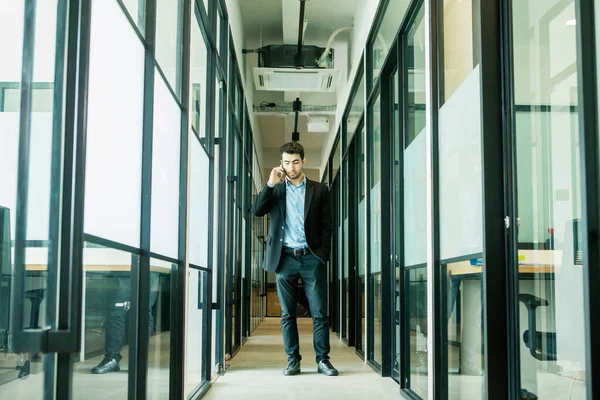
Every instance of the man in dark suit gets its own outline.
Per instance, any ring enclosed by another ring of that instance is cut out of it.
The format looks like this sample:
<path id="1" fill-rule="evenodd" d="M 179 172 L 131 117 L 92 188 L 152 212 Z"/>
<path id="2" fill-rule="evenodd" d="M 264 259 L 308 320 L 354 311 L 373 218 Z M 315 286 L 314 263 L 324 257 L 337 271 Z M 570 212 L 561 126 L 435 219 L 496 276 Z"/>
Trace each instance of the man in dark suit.
<path id="1" fill-rule="evenodd" d="M 252 213 L 258 217 L 270 214 L 270 226 L 264 263 L 264 270 L 276 273 L 277 290 L 282 312 L 281 324 L 285 349 L 288 359 L 287 367 L 283 371 L 284 375 L 295 375 L 300 373 L 300 363 L 299 338 L 296 318 L 298 297 L 298 280 L 302 279 L 313 321 L 313 342 L 316 355 L 317 371 L 329 376 L 337 376 L 338 372 L 329 361 L 330 346 L 327 301 L 327 279 L 326 262 L 330 254 L 332 225 L 328 186 L 307 179 L 302 169 L 305 163 L 304 148 L 298 142 L 290 142 L 283 145 L 280 150 L 282 164 L 271 171 L 267 184 L 259 194 L 252 208 Z"/>

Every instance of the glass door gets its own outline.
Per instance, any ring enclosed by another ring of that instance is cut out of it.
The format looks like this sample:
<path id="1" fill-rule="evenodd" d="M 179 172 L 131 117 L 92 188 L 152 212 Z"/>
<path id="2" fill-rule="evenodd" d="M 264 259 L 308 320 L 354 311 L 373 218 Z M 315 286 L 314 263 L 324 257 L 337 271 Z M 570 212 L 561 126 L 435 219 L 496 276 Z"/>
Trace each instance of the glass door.
<path id="1" fill-rule="evenodd" d="M 427 195 L 426 180 L 427 169 L 426 162 L 427 156 L 426 134 L 425 49 L 420 45 L 425 36 L 424 6 L 420 6 L 402 39 L 402 94 L 403 111 L 402 148 L 402 210 L 404 217 L 402 222 L 401 245 L 403 249 L 401 253 L 405 286 L 403 295 L 406 303 L 405 328 L 404 334 L 407 342 L 406 348 L 408 364 L 406 373 L 410 375 L 408 387 L 423 398 L 428 398 L 428 381 L 429 377 L 428 358 L 429 349 L 427 345 L 428 333 L 427 292 Z"/>
<path id="2" fill-rule="evenodd" d="M 68 395 L 68 390 L 59 384 L 68 379 L 70 357 L 78 348 L 77 333 L 80 328 L 80 319 L 76 312 L 81 296 L 80 287 L 82 271 L 72 266 L 77 264 L 77 255 L 72 253 L 81 245 L 80 222 L 64 219 L 64 214 L 81 216 L 81 207 L 63 209 L 72 199 L 72 164 L 75 150 L 63 144 L 73 142 L 73 132 L 66 133 L 63 125 L 75 123 L 74 110 L 65 110 L 64 102 L 67 97 L 67 85 L 71 89 L 77 84 L 72 76 L 67 76 L 66 54 L 76 60 L 80 57 L 77 48 L 67 46 L 67 26 L 78 26 L 78 14 L 68 12 L 65 1 L 33 2 L 19 0 L 3 3 L 0 13 L 0 34 L 2 38 L 2 60 L 0 70 L 0 398 L 18 398 L 53 399 L 57 394 L 57 382 L 60 389 L 58 395 Z M 85 37 L 89 32 L 83 27 L 71 33 Z M 86 75 L 87 65 L 81 64 L 82 76 Z M 73 265 L 64 262 L 74 255 Z M 83 9 L 82 14 L 86 16 L 90 9 Z"/>
<path id="3" fill-rule="evenodd" d="M 584 296 L 584 268 L 582 256 L 582 211 L 580 159 L 583 155 L 579 140 L 578 68 L 575 5 L 575 0 L 567 0 L 559 3 L 512 2 L 512 33 L 514 112 L 512 116 L 515 130 L 513 136 L 516 185 L 518 254 L 512 256 L 518 270 L 518 292 L 519 312 L 517 316 L 521 398 L 558 399 L 586 399 L 586 368 Z"/>
<path id="4" fill-rule="evenodd" d="M 355 347 L 358 353 L 364 358 L 366 333 L 366 309 L 365 276 L 367 258 L 366 257 L 366 243 L 365 239 L 366 225 L 366 159 L 365 155 L 366 143 L 366 137 L 362 122 L 356 132 L 354 141 L 356 142 L 356 167 L 355 176 L 356 188 L 355 193 L 357 210 L 356 215 L 357 236 L 356 241 L 356 282 L 355 286 L 356 300 L 356 332 Z"/>

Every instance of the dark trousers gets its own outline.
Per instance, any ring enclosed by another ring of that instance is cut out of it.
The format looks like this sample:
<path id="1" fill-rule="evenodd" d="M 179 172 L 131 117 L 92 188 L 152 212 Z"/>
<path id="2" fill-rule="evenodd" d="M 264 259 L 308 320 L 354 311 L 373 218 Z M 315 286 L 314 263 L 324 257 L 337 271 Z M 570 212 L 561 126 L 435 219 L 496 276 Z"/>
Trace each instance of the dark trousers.
<path id="1" fill-rule="evenodd" d="M 127 315 L 127 310 L 123 307 L 118 307 L 112 304 L 110 309 L 112 310 L 106 318 L 104 323 L 105 333 L 105 358 L 114 359 L 118 362 L 122 359 L 121 352 L 125 342 L 125 338 Z M 150 287 L 148 325 L 149 333 L 150 338 L 154 320 L 153 322 L 152 309 L 157 299 L 158 291 L 159 273 L 153 272 L 150 275 Z M 117 278 L 119 281 L 119 289 L 114 303 L 123 303 L 130 300 L 130 277 L 121 276 Z"/>
<path id="2" fill-rule="evenodd" d="M 328 359 L 330 350 L 328 313 L 327 304 L 327 280 L 326 267 L 321 260 L 311 253 L 301 256 L 295 256 L 284 251 L 276 275 L 278 298 L 282 309 L 281 323 L 285 350 L 289 360 L 301 360 L 297 322 L 298 286 L 298 280 L 302 279 L 303 284 L 313 321 L 313 343 L 317 362 Z"/>

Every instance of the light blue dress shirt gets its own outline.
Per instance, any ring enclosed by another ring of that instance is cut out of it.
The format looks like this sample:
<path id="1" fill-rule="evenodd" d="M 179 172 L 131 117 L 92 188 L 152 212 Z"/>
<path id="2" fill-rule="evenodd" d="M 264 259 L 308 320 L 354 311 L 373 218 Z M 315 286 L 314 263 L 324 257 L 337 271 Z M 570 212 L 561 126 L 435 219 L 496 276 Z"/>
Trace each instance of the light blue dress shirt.
<path id="1" fill-rule="evenodd" d="M 305 234 L 304 219 L 305 194 L 306 190 L 306 176 L 299 186 L 295 186 L 286 179 L 286 211 L 285 228 L 283 244 L 284 246 L 292 248 L 304 248 L 308 247 Z"/>

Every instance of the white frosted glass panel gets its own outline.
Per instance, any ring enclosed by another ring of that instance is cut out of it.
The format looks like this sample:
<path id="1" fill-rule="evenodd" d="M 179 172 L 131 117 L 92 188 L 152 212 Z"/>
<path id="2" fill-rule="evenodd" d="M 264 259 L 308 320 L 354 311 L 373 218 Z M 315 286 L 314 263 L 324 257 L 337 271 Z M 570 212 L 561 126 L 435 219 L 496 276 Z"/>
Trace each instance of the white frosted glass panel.
<path id="1" fill-rule="evenodd" d="M 162 77 L 155 71 L 155 89 L 152 163 L 152 192 L 151 219 L 152 223 L 151 236 L 151 250 L 156 253 L 178 258 L 179 177 L 180 159 L 180 130 L 181 111 L 167 87 Z"/>
<path id="2" fill-rule="evenodd" d="M 26 238 L 29 240 L 48 240 L 50 197 L 51 161 L 52 125 L 52 113 L 32 113 L 31 117 L 29 178 L 28 191 L 27 226 L 27 231 Z"/>
<path id="3" fill-rule="evenodd" d="M 192 137 L 191 144 L 190 206 L 189 209 L 189 228 L 190 232 L 189 249 L 190 262 L 199 266 L 205 267 L 209 267 L 207 258 L 208 246 L 208 224 L 209 220 L 208 211 L 208 200 L 209 182 L 208 178 L 209 166 L 209 159 L 203 148 L 196 137 Z"/>
<path id="4" fill-rule="evenodd" d="M 30 157 L 28 194 L 27 227 L 26 240 L 48 240 L 50 191 L 51 135 L 52 113 L 32 113 L 31 124 Z M 17 175 L 19 129 L 19 113 L 0 113 L 0 205 L 10 209 L 11 231 L 11 238 L 15 237 Z"/>
<path id="5" fill-rule="evenodd" d="M 480 98 L 480 77 L 479 66 L 476 67 L 442 107 L 439 113 L 439 165 L 443 166 L 440 170 L 440 215 L 441 259 L 447 259 L 482 252 L 482 172 L 481 149 Z"/>
<path id="6" fill-rule="evenodd" d="M 93 1 L 92 8 L 88 110 L 86 175 L 84 231 L 87 233 L 139 248 L 140 233 L 141 166 L 144 48 L 116 2 L 110 1 Z"/>
<path id="7" fill-rule="evenodd" d="M 171 87 L 179 96 L 179 85 L 177 81 L 177 73 L 181 60 L 181 53 L 180 38 L 178 26 L 182 19 L 179 17 L 182 9 L 180 5 L 181 0 L 159 0 L 156 5 L 157 9 L 156 30 L 156 58 L 160 67 L 167 78 Z"/>
<path id="8" fill-rule="evenodd" d="M 0 164 L 0 205 L 10 209 L 10 219 L 11 237 L 15 238 L 16 197 L 17 181 L 18 146 L 19 134 L 19 113 L 13 112 L 0 112 Z"/>
<path id="9" fill-rule="evenodd" d="M 427 205 L 426 196 L 426 152 L 425 129 L 423 129 L 404 152 L 404 240 L 405 266 L 411 266 L 426 263 L 427 251 L 427 232 L 426 209 Z"/>
<path id="10" fill-rule="evenodd" d="M 207 103 L 206 99 L 207 83 L 207 46 L 203 36 L 200 30 L 199 23 L 195 17 L 192 21 L 191 37 L 190 64 L 190 76 L 191 90 L 190 97 L 191 103 L 190 108 L 191 112 L 192 126 L 198 136 L 202 138 L 206 137 L 206 117 Z"/>
<path id="11" fill-rule="evenodd" d="M 35 49 L 33 81 L 36 82 L 54 82 L 54 73 L 56 45 L 56 30 L 57 0 L 36 1 Z"/>
<path id="12" fill-rule="evenodd" d="M 0 7 L 0 47 L 2 55 L 2 62 L 0 62 L 0 82 L 21 82 L 21 73 L 23 41 L 24 4 L 24 0 L 11 0 L 9 1 L 3 1 Z"/>
<path id="13" fill-rule="evenodd" d="M 134 22 L 138 27 L 144 36 L 145 12 L 145 6 L 144 1 L 136 0 L 121 0 L 126 8 L 130 16 Z"/>

